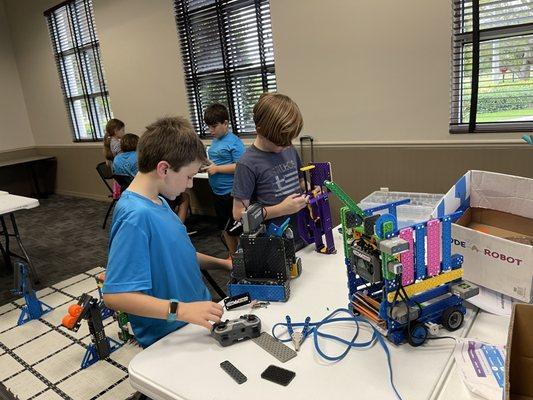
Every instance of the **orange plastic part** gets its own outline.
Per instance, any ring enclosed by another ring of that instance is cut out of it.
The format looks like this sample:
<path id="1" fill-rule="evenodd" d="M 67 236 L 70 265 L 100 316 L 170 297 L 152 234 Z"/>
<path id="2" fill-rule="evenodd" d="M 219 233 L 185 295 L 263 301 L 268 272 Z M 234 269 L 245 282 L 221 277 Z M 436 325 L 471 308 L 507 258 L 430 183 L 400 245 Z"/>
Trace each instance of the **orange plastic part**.
<path id="1" fill-rule="evenodd" d="M 80 316 L 82 311 L 82 307 L 78 304 L 71 304 L 68 309 L 68 313 L 72 316 L 76 318 Z"/>
<path id="2" fill-rule="evenodd" d="M 74 326 L 77 318 L 69 314 L 68 314 L 64 316 L 62 320 L 62 325 L 69 329 L 72 329 Z"/>

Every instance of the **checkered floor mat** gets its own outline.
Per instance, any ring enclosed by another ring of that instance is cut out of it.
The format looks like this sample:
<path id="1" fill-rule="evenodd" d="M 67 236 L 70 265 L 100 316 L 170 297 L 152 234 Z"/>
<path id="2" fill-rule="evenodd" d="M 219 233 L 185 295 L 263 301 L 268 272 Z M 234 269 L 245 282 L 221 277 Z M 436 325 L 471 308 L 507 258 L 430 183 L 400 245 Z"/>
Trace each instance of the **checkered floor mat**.
<path id="1" fill-rule="evenodd" d="M 127 343 L 111 354 L 108 359 L 99 361 L 85 369 L 81 369 L 81 363 L 88 345 L 91 341 L 86 320 L 77 332 L 73 332 L 61 326 L 61 320 L 68 311 L 68 306 L 76 302 L 78 297 L 85 293 L 98 297 L 95 276 L 104 270 L 100 268 L 96 268 L 37 292 L 37 298 L 54 309 L 50 313 L 45 314 L 38 320 L 33 320 L 20 326 L 16 326 L 25 299 L 20 299 L 0 307 L 0 382 L 21 400 L 32 399 L 38 400 L 51 399 L 91 400 L 126 399 L 136 392 L 129 384 L 127 367 L 130 360 L 142 349 L 133 343 Z M 118 325 L 111 317 L 104 321 L 106 335 L 118 341 Z"/>

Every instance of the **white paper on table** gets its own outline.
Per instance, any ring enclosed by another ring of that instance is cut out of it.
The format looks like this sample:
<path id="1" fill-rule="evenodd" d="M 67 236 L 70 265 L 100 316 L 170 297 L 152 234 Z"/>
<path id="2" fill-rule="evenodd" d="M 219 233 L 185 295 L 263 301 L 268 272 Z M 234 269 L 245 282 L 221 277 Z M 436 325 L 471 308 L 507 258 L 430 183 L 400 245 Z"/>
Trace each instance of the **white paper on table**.
<path id="1" fill-rule="evenodd" d="M 502 400 L 504 381 L 505 355 L 505 346 L 501 345 L 494 345 L 471 339 L 465 338 L 463 339 L 458 339 L 454 351 L 454 357 L 460 375 L 467 388 L 475 395 L 482 398 L 492 400 Z"/>
<path id="2" fill-rule="evenodd" d="M 485 311 L 493 314 L 505 316 L 511 316 L 512 304 L 521 302 L 503 294 L 481 286 L 479 286 L 479 294 L 468 299 L 468 302 Z"/>

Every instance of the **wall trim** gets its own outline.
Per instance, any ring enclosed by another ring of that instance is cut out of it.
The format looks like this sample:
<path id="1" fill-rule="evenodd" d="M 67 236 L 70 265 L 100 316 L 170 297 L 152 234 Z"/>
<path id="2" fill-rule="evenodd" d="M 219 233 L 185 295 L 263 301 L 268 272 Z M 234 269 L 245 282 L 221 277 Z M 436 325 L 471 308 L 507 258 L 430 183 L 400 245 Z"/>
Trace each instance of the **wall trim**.
<path id="1" fill-rule="evenodd" d="M 0 150 L 0 154 L 14 152 L 27 150 L 31 150 L 36 148 L 36 146 L 27 146 L 23 147 L 19 147 L 10 149 Z"/>
<path id="2" fill-rule="evenodd" d="M 84 142 L 79 142 L 81 143 L 58 144 L 43 144 L 37 145 L 34 147 L 38 149 L 41 148 L 103 148 L 103 146 L 102 142 L 92 142 L 88 143 Z"/>
<path id="3" fill-rule="evenodd" d="M 448 140 L 426 141 L 346 141 L 342 142 L 332 141 L 315 141 L 315 147 L 375 147 L 420 148 L 463 148 L 468 147 L 483 148 L 506 147 L 512 148 L 521 147 L 525 147 L 524 141 L 520 139 L 501 139 L 499 140 Z M 65 148 L 102 148 L 102 143 L 72 143 L 70 144 L 52 144 L 36 145 L 34 149 Z M 206 145 L 210 145 L 212 141 L 205 139 L 201 141 Z M 253 142 L 245 138 L 244 142 L 247 146 Z M 299 142 L 293 142 L 293 145 L 299 147 Z M 23 149 L 30 149 L 30 146 Z"/>
<path id="4" fill-rule="evenodd" d="M 525 143 L 520 139 L 513 139 L 511 140 L 470 140 L 466 141 L 456 140 L 422 141 L 378 141 L 356 142 L 347 142 L 323 141 L 318 144 L 315 144 L 316 147 L 370 147 L 387 147 L 410 148 L 472 148 L 470 147 L 481 148 L 508 147 L 510 148 L 525 147 Z"/>

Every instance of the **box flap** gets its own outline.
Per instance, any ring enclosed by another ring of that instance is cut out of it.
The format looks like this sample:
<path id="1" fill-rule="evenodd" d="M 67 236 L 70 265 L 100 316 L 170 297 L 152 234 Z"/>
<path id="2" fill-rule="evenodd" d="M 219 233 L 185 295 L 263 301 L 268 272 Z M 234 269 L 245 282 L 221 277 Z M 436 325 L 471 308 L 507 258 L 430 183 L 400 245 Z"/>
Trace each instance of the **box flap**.
<path id="1" fill-rule="evenodd" d="M 470 190 L 470 205 L 473 207 L 489 209 L 500 211 L 522 216 L 528 218 L 533 218 L 533 179 L 491 172 L 479 171 L 471 171 Z"/>
<path id="2" fill-rule="evenodd" d="M 432 213 L 432 217 L 441 217 L 459 211 L 465 211 L 469 206 L 480 208 L 492 209 L 517 215 L 528 218 L 533 218 L 533 179 L 485 171 L 472 170 L 463 175 L 447 193 L 439 203 Z"/>
<path id="3" fill-rule="evenodd" d="M 455 184 L 444 196 L 437 205 L 432 213 L 432 217 L 442 217 L 453 213 L 458 210 L 465 211 L 470 205 L 470 189 L 471 171 L 469 171 L 461 177 Z"/>

